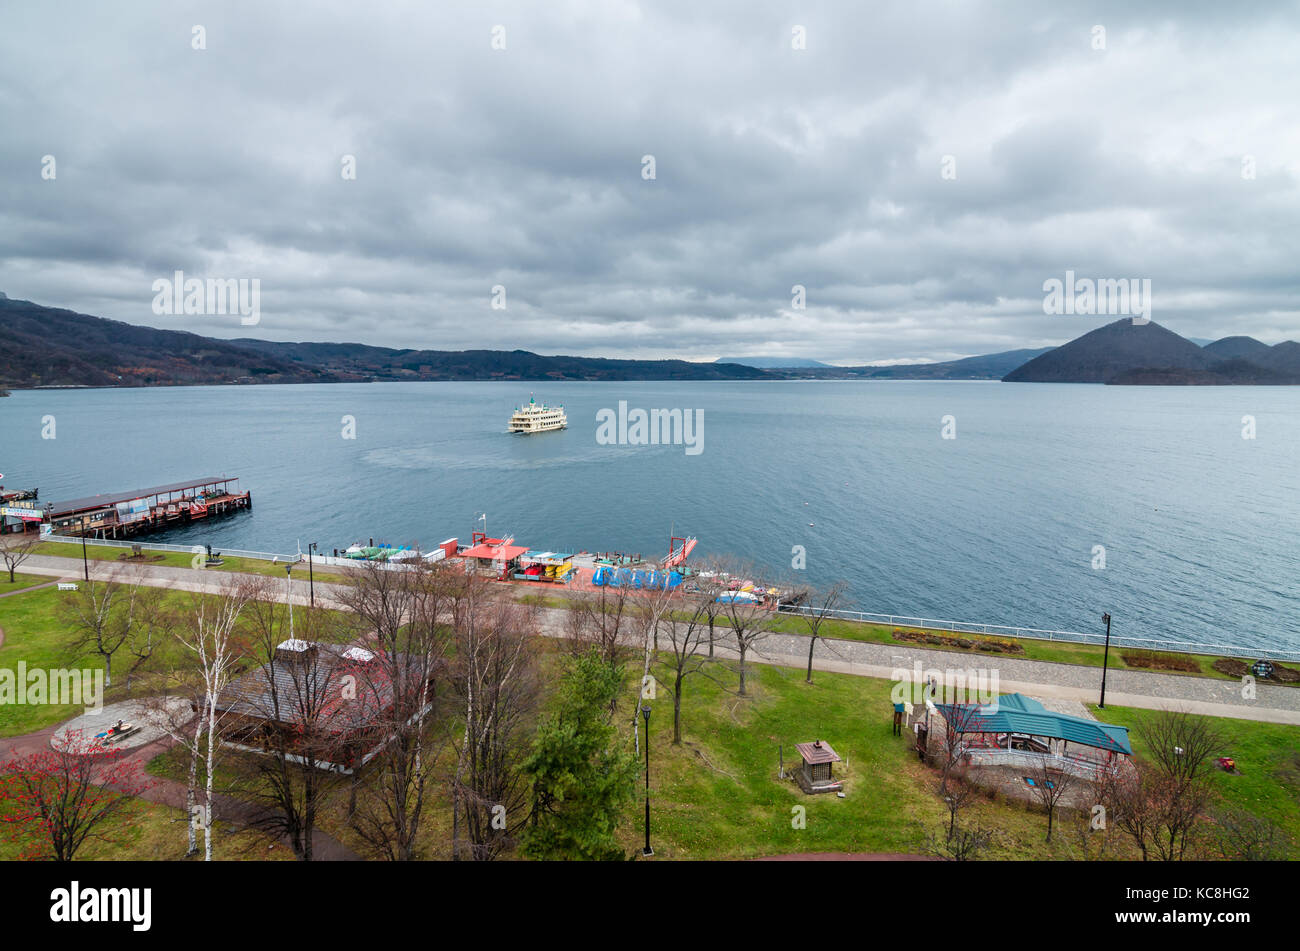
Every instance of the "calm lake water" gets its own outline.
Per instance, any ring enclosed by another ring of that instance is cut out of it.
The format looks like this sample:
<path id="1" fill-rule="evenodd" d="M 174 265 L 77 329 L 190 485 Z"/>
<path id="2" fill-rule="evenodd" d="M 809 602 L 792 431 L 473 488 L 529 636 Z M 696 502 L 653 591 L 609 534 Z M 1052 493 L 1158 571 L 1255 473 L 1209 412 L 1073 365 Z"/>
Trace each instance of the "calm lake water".
<path id="1" fill-rule="evenodd" d="M 861 610 L 1047 628 L 1100 631 L 1102 611 L 1113 613 L 1115 634 L 1299 648 L 1300 389 L 1281 387 L 1135 387 L 933 382 L 774 382 L 770 383 L 422 383 L 18 392 L 0 402 L 0 470 L 8 487 L 38 486 L 47 502 L 220 474 L 237 476 L 254 497 L 252 512 L 169 533 L 158 540 L 283 552 L 316 540 L 323 552 L 368 539 L 430 546 L 452 535 L 466 540 L 485 511 L 488 531 L 536 548 L 664 552 L 671 530 L 700 537 L 699 555 L 740 555 L 776 575 L 791 575 L 792 547 L 804 546 L 809 581 L 847 580 Z M 598 410 L 634 407 L 703 410 L 703 452 L 690 456 L 683 446 L 601 445 L 596 439 Z M 506 420 L 530 392 L 567 408 L 570 429 L 526 438 L 505 435 Z M 42 439 L 42 417 L 55 417 L 56 439 Z M 355 417 L 355 439 L 342 439 L 343 416 Z M 941 438 L 944 416 L 954 416 L 956 439 Z M 1257 438 L 1243 439 L 1243 416 L 1254 417 Z M 1105 548 L 1105 569 L 1093 568 L 1095 545 Z"/>

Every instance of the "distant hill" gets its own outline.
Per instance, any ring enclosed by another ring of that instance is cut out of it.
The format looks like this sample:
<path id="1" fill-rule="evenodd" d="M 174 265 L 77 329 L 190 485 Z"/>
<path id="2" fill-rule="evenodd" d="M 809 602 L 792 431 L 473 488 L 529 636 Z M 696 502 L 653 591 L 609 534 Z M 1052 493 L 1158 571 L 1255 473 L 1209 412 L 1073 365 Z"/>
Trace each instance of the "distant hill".
<path id="1" fill-rule="evenodd" d="M 1095 329 L 1011 371 L 1003 379 L 1007 382 L 1109 383 L 1119 385 L 1271 385 L 1300 383 L 1300 345 L 1289 341 L 1271 348 L 1249 337 L 1228 337 L 1201 347 L 1156 323 L 1134 324 L 1130 318 L 1122 319 Z"/>
<path id="2" fill-rule="evenodd" d="M 224 382 L 239 380 L 262 382 L 316 382 L 329 377 L 313 368 L 293 364 L 221 341 L 185 332 L 142 327 L 24 301 L 0 298 L 0 386 L 19 388 L 54 385 L 72 386 L 138 386 Z"/>
<path id="3" fill-rule="evenodd" d="M 1211 354 L 1217 359 L 1226 360 L 1236 358 L 1241 358 L 1249 360 L 1256 359 L 1268 353 L 1270 349 L 1268 345 L 1248 336 L 1229 336 L 1204 345 L 1203 351 Z"/>
<path id="4" fill-rule="evenodd" d="M 998 380 L 1027 361 L 1052 349 L 1016 350 L 926 364 L 900 364 L 884 366 L 793 368 L 781 371 L 786 378 L 805 379 L 867 379 L 890 380 Z"/>
<path id="5" fill-rule="evenodd" d="M 742 358 L 720 358 L 714 361 L 717 364 L 732 364 L 763 369 L 805 368 L 814 367 L 828 367 L 829 365 L 818 361 L 804 358 L 788 357 L 744 357 Z"/>
<path id="6" fill-rule="evenodd" d="M 0 299 L 0 387 L 189 385 L 223 383 L 285 383 L 405 380 L 724 380 L 770 378 L 762 369 L 734 365 L 698 363 L 679 360 L 624 360 L 563 356 L 543 356 L 525 351 L 442 351 L 389 349 L 358 344 L 284 343 L 249 339 L 219 340 L 185 332 L 143 327 L 23 301 Z"/>

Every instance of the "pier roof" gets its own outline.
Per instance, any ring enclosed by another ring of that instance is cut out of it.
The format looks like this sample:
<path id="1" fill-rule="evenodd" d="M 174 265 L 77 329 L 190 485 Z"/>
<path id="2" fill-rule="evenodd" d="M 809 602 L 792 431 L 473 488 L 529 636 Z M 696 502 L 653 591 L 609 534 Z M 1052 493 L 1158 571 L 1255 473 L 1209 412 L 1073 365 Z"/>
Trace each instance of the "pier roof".
<path id="1" fill-rule="evenodd" d="M 491 545 L 480 543 L 460 553 L 461 557 L 509 561 L 529 550 L 526 546 L 504 545 Z"/>
<path id="2" fill-rule="evenodd" d="M 101 494 L 64 501 L 48 503 L 47 510 L 52 516 L 62 516 L 68 514 L 113 506 L 118 503 L 173 493 L 213 485 L 224 485 L 237 481 L 237 477 L 226 477 L 222 476 L 191 480 L 125 492 Z"/>

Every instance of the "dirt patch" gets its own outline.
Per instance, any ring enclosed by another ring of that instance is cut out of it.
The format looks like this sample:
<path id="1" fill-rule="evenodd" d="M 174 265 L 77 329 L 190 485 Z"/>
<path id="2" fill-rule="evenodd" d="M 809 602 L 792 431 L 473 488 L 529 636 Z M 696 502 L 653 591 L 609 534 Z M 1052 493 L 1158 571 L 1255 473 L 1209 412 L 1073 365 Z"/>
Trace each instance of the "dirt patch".
<path id="1" fill-rule="evenodd" d="M 1013 641 L 974 635 L 943 634 L 932 631 L 896 628 L 892 632 L 893 638 L 897 641 L 965 650 L 1009 654 L 1024 654 L 1025 650 L 1023 646 Z"/>
<path id="2" fill-rule="evenodd" d="M 1145 650 L 1126 650 L 1121 652 L 1121 657 L 1128 667 L 1142 669 L 1167 670 L 1185 672 L 1200 672 L 1200 665 L 1196 659 L 1182 655 Z"/>
<path id="3" fill-rule="evenodd" d="M 1252 666 L 1240 660 L 1229 658 L 1219 658 L 1212 665 L 1213 669 L 1228 676 L 1241 677 L 1248 675 L 1253 675 Z M 1271 676 L 1259 679 L 1271 682 L 1284 683 L 1295 683 L 1300 682 L 1300 671 L 1283 665 L 1277 662 L 1273 662 L 1273 672 Z"/>

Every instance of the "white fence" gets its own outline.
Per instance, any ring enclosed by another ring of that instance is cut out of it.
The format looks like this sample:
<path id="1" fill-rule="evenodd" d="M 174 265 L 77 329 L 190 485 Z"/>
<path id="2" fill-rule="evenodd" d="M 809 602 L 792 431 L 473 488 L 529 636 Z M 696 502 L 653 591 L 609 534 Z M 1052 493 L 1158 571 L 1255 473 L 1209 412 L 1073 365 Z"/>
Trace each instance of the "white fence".
<path id="1" fill-rule="evenodd" d="M 141 550 L 171 552 L 190 554 L 206 554 L 206 545 L 180 545 L 151 542 L 135 542 L 66 536 L 49 533 L 41 536 L 41 541 L 57 542 L 80 545 L 83 541 L 87 546 L 117 548 L 129 551 L 138 546 Z M 288 554 L 278 554 L 266 552 L 230 549 L 213 547 L 213 555 L 248 558 L 279 562 L 305 560 L 306 555 Z"/>
<path id="2" fill-rule="evenodd" d="M 1103 646 L 1106 640 L 1104 634 L 1029 628 L 843 610 L 824 612 L 834 618 L 909 628 L 922 628 L 958 634 L 977 634 Z M 1112 635 L 1110 641 L 1112 647 L 1153 650 L 1165 652 L 1207 654 L 1255 659 L 1300 660 L 1300 652 L 1268 649 L 1221 643 L 1208 644 L 1188 641 Z M 805 606 L 785 606 L 780 609 L 782 614 L 807 615 L 820 613 L 816 609 Z"/>

